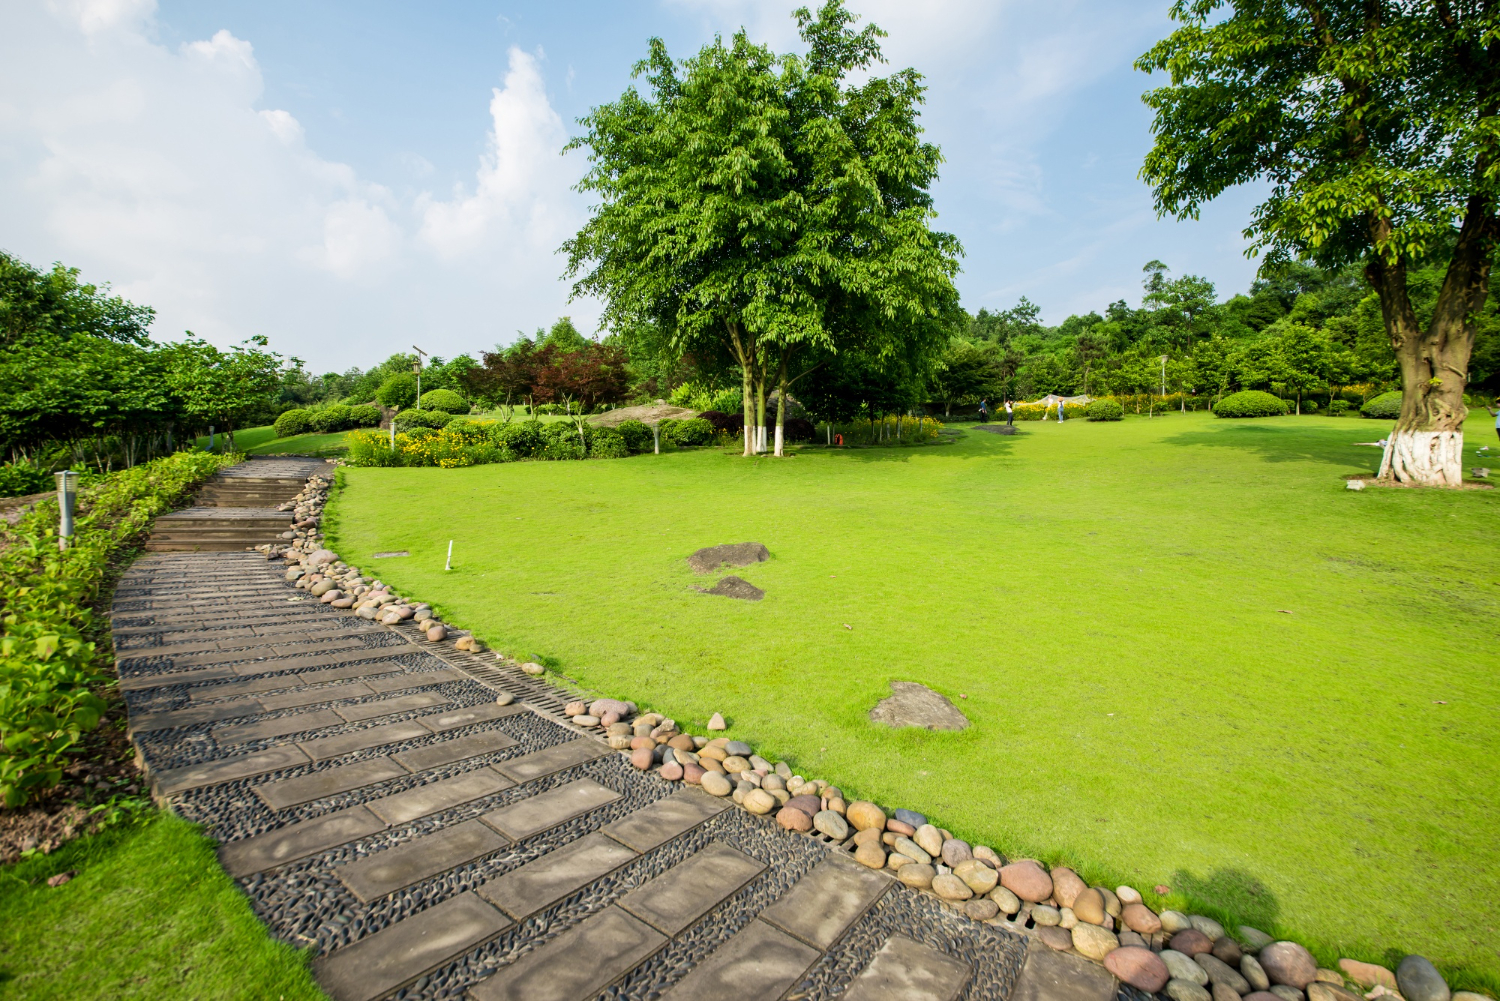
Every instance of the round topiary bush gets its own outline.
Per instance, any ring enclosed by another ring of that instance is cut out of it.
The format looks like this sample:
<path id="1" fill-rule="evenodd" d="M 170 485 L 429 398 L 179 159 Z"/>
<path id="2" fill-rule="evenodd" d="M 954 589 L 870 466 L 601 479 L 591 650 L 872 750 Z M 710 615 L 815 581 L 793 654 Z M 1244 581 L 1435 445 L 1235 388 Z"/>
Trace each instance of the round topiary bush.
<path id="1" fill-rule="evenodd" d="M 629 455 L 630 451 L 623 437 L 615 429 L 601 428 L 594 431 L 590 439 L 588 451 L 591 458 L 622 458 Z"/>
<path id="2" fill-rule="evenodd" d="M 305 409 L 293 409 L 284 412 L 277 417 L 273 425 L 273 429 L 277 438 L 288 438 L 306 433 L 310 428 L 310 420 L 311 412 Z"/>
<path id="3" fill-rule="evenodd" d="M 1377 396 L 1364 403 L 1360 410 L 1362 416 L 1369 419 L 1396 420 L 1400 415 L 1403 394 L 1399 391 L 1392 391 Z"/>
<path id="4" fill-rule="evenodd" d="M 410 373 L 398 373 L 389 377 L 376 392 L 376 401 L 385 407 L 402 410 L 412 407 L 416 400 L 417 381 L 415 375 Z"/>
<path id="5" fill-rule="evenodd" d="M 350 406 L 350 415 L 351 425 L 356 428 L 369 428 L 378 427 L 381 421 L 382 415 L 379 407 L 372 404 Z"/>
<path id="6" fill-rule="evenodd" d="M 453 415 L 437 410 L 420 410 L 410 409 L 399 412 L 395 418 L 397 430 L 402 431 L 415 428 L 442 429 L 453 419 Z"/>
<path id="7" fill-rule="evenodd" d="M 319 433 L 331 433 L 346 430 L 353 427 L 351 416 L 351 408 L 343 405 L 334 405 L 311 413 L 310 421 L 311 427 Z"/>
<path id="8" fill-rule="evenodd" d="M 457 415 L 470 413 L 470 406 L 461 395 L 451 390 L 445 389 L 435 389 L 423 394 L 421 398 L 421 410 L 437 410 Z"/>
<path id="9" fill-rule="evenodd" d="M 1120 421 L 1123 417 L 1123 408 L 1117 400 L 1106 398 L 1102 398 L 1090 402 L 1084 409 L 1085 418 L 1089 421 Z"/>
<path id="10" fill-rule="evenodd" d="M 652 449 L 654 443 L 652 430 L 640 420 L 629 419 L 622 422 L 615 428 L 616 433 L 620 436 L 626 447 L 632 452 L 642 452 Z"/>
<path id="11" fill-rule="evenodd" d="M 1223 418 L 1250 418 L 1284 416 L 1289 412 L 1287 404 L 1282 400 L 1268 393 L 1260 391 L 1243 391 L 1229 395 L 1220 401 L 1212 408 L 1215 416 Z"/>
<path id="12" fill-rule="evenodd" d="M 662 437 L 667 439 L 680 446 L 695 446 L 708 444 L 713 440 L 714 428 L 710 422 L 700 417 L 684 420 L 664 420 L 660 422 Z"/>

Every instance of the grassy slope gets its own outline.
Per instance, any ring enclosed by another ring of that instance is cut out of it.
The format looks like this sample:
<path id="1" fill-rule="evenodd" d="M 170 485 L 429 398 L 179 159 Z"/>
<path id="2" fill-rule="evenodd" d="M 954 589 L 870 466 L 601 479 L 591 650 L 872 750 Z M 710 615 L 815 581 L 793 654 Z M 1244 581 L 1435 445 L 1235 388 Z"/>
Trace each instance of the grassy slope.
<path id="1" fill-rule="evenodd" d="M 972 432 L 956 447 L 804 453 L 787 460 L 745 460 L 714 449 L 602 462 L 522 463 L 462 469 L 351 470 L 333 513 L 338 549 L 504 650 L 540 656 L 595 689 L 644 701 L 696 727 L 719 709 L 739 735 L 860 796 L 924 810 L 957 833 L 1008 852 L 1073 863 L 1097 878 L 1172 885 L 1176 895 L 1333 951 L 1391 961 L 1376 945 L 1428 953 L 1461 982 L 1500 985 L 1494 898 L 1500 895 L 1500 737 L 1495 725 L 1493 630 L 1500 608 L 1499 492 L 1345 491 L 1341 475 L 1372 469 L 1380 453 L 1351 443 L 1379 437 L 1385 426 L 1351 419 L 1295 418 L 1240 422 L 1176 415 L 1111 424 L 1028 424 L 1015 440 Z M 888 732 L 864 716 L 896 679 L 919 680 L 950 696 L 975 724 L 960 733 Z M 683 558 L 701 545 L 762 540 L 774 559 L 740 572 L 768 593 L 758 605 L 699 595 Z M 365 562 L 373 550 L 411 549 L 411 559 Z M 1495 433 L 1476 418 L 1467 454 Z M 441 570 L 452 537 L 456 570 Z"/>
<path id="2" fill-rule="evenodd" d="M 324 434 L 307 434 L 281 439 L 276 438 L 273 426 L 237 430 L 235 437 L 235 446 L 248 454 L 273 454 L 284 453 L 321 455 L 341 452 L 347 447 L 345 442 L 347 431 Z M 209 441 L 207 435 L 196 440 L 197 447 L 207 448 Z M 216 439 L 216 447 L 223 447 L 223 435 Z"/>
<path id="3" fill-rule="evenodd" d="M 247 1001 L 323 999 L 299 951 L 269 938 L 240 891 L 219 867 L 211 845 L 189 823 L 163 813 L 143 826 L 80 839 L 53 854 L 0 870 L 0 996 L 18 1001 L 64 998 L 149 999 L 153 1001 Z M 72 869 L 80 871 L 74 880 L 56 889 L 46 886 L 46 876 Z"/>

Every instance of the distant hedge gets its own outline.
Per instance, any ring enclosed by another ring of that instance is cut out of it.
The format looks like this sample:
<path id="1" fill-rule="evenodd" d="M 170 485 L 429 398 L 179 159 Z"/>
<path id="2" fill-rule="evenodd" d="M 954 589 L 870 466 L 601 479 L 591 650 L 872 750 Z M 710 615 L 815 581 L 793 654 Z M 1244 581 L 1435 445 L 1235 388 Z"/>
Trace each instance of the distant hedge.
<path id="1" fill-rule="evenodd" d="M 1102 398 L 1091 402 L 1086 405 L 1084 412 L 1085 418 L 1090 421 L 1122 421 L 1124 411 L 1122 405 L 1116 400 L 1108 398 Z"/>
<path id="2" fill-rule="evenodd" d="M 394 419 L 397 430 L 402 431 L 415 428 L 441 429 L 454 419 L 454 415 L 441 410 L 434 410 L 426 409 L 422 410 L 408 409 L 399 412 Z"/>
<path id="3" fill-rule="evenodd" d="M 1266 392 L 1250 390 L 1232 394 L 1219 401 L 1212 409 L 1216 417 L 1227 418 L 1253 418 L 1283 416 L 1290 412 L 1286 402 Z"/>
<path id="4" fill-rule="evenodd" d="M 306 433 L 310 428 L 310 420 L 311 412 L 305 409 L 293 409 L 284 412 L 276 418 L 273 427 L 276 438 L 288 438 Z"/>
<path id="5" fill-rule="evenodd" d="M 1366 402 L 1361 406 L 1360 411 L 1362 416 L 1369 419 L 1392 420 L 1399 418 L 1402 404 L 1402 393 L 1398 391 L 1391 391 L 1377 396 Z"/>

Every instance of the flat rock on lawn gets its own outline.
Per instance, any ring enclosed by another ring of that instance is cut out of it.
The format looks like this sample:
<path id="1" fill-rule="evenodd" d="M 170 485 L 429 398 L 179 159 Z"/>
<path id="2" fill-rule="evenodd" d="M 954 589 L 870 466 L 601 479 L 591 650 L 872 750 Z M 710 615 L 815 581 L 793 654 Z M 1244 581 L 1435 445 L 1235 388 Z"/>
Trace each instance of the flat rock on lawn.
<path id="1" fill-rule="evenodd" d="M 921 727 L 931 730 L 960 730 L 969 726 L 969 721 L 949 700 L 938 693 L 918 683 L 896 681 L 890 683 L 894 694 L 880 701 L 869 713 L 869 719 L 895 727 Z"/>
<path id="2" fill-rule="evenodd" d="M 769 551 L 763 544 L 752 542 L 728 544 L 700 549 L 688 557 L 688 561 L 693 570 L 699 574 L 711 573 L 723 565 L 742 567 L 769 560 Z"/>
<path id="3" fill-rule="evenodd" d="M 713 588 L 703 589 L 697 589 L 702 593 L 728 597 L 751 601 L 760 601 L 764 596 L 765 592 L 739 577 L 731 575 L 720 580 Z"/>

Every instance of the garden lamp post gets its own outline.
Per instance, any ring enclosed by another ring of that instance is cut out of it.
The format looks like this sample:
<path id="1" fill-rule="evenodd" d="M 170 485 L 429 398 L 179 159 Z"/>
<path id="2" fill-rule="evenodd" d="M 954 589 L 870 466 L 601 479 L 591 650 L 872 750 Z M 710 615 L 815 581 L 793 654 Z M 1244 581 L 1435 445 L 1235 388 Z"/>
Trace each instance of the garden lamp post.
<path id="1" fill-rule="evenodd" d="M 418 358 L 414 361 L 413 370 L 416 376 L 417 384 L 417 396 L 416 409 L 420 411 L 421 391 L 421 375 L 423 360 L 428 354 L 413 344 L 413 349 L 417 352 Z"/>
<path id="2" fill-rule="evenodd" d="M 74 516 L 77 492 L 78 473 L 69 469 L 55 473 L 60 510 L 59 547 L 62 551 L 67 549 L 69 539 L 74 535 Z"/>

